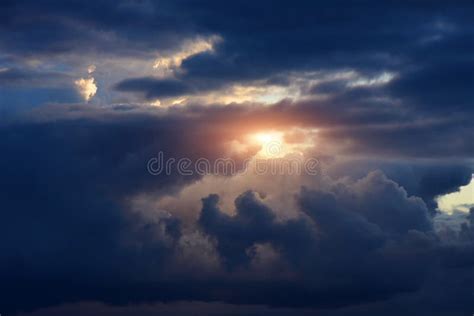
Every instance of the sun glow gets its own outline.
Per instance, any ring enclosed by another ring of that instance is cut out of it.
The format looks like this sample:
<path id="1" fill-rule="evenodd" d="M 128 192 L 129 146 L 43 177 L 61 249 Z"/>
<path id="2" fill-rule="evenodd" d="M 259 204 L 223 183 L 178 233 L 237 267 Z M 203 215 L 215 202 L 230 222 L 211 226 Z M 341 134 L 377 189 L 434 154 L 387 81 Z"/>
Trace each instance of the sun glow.
<path id="1" fill-rule="evenodd" d="M 253 134 L 250 135 L 249 142 L 260 146 L 261 148 L 257 155 L 257 157 L 269 159 L 274 158 L 280 158 L 290 154 L 302 154 L 310 148 L 314 148 L 317 131 L 316 129 L 308 129 L 295 128 L 287 130 L 276 130 L 264 131 Z"/>
<path id="2" fill-rule="evenodd" d="M 268 142 L 277 141 L 281 141 L 281 134 L 277 133 L 259 133 L 253 136 L 260 144 L 264 145 L 268 143 Z"/>

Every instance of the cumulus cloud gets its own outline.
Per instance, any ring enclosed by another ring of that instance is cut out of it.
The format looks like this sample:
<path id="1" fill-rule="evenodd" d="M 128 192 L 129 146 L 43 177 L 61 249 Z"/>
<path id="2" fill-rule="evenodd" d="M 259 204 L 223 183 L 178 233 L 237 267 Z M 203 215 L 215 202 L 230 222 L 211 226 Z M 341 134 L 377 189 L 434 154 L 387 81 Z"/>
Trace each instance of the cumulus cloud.
<path id="1" fill-rule="evenodd" d="M 97 87 L 94 77 L 89 77 L 91 78 L 81 78 L 74 81 L 74 83 L 76 87 L 78 92 L 82 97 L 85 101 L 90 101 L 95 95 L 97 91 Z"/>
<path id="2" fill-rule="evenodd" d="M 423 286 L 423 281 L 429 270 L 427 266 L 432 265 L 438 244 L 432 230 L 426 207 L 421 202 L 402 194 L 403 190 L 379 172 L 370 174 L 359 182 L 349 183 L 333 182 L 331 189 L 303 189 L 297 196 L 300 216 L 287 220 L 277 220 L 276 215 L 265 203 L 265 199 L 252 192 L 245 192 L 235 200 L 235 215 L 228 215 L 220 209 L 218 196 L 211 195 L 204 199 L 199 223 L 205 231 L 216 239 L 216 246 L 227 268 L 234 272 L 245 267 L 252 274 L 255 247 L 268 244 L 273 253 L 272 267 L 280 267 L 272 277 L 272 291 L 253 292 L 251 297 L 237 292 L 233 297 L 238 297 L 246 302 L 263 302 L 267 300 L 279 305 L 296 305 L 319 306 L 344 305 L 355 301 L 388 299 L 397 293 L 415 291 Z M 377 189 L 381 185 L 378 195 L 385 203 L 368 208 L 373 198 L 362 192 Z M 414 209 L 407 209 L 405 215 L 390 207 L 414 202 Z M 292 294 L 278 296 L 283 289 L 292 288 Z M 344 299 L 331 300 L 334 296 L 344 292 Z M 360 295 L 361 288 L 364 293 L 363 299 Z M 259 280 L 259 274 L 253 277 Z M 405 228 L 400 223 L 408 224 Z M 372 214 L 365 213 L 370 209 Z"/>
<path id="3" fill-rule="evenodd" d="M 364 173 L 360 178 L 302 177 L 277 178 L 243 179 L 221 176 L 220 180 L 176 175 L 156 177 L 146 173 L 146 162 L 159 148 L 174 157 L 189 156 L 194 159 L 204 156 L 212 160 L 227 153 L 229 140 L 238 134 L 226 120 L 218 121 L 209 130 L 208 120 L 174 110 L 151 113 L 129 109 L 101 111 L 80 107 L 63 109 L 62 118 L 56 106 L 53 112 L 57 117 L 45 115 L 46 120 L 30 119 L 2 126 L 1 146 L 8 149 L 0 159 L 0 165 L 3 171 L 0 199 L 5 210 L 1 215 L 3 250 L 0 270 L 9 290 L 1 296 L 4 310 L 11 311 L 76 301 L 93 300 L 116 304 L 127 303 L 108 289 L 115 288 L 133 294 L 133 301 L 156 300 L 217 300 L 240 304 L 260 304 L 284 306 L 330 307 L 392 299 L 398 294 L 424 289 L 426 274 L 433 270 L 455 276 L 449 269 L 435 265 L 450 251 L 457 255 L 449 264 L 464 265 L 469 252 L 471 223 L 466 223 L 448 246 L 439 242 L 426 203 L 380 172 Z M 137 196 L 171 197 L 193 185 L 196 189 L 187 203 L 162 205 L 130 203 Z M 419 192 L 444 192 L 456 186 L 450 174 L 439 173 L 439 187 L 432 181 L 420 182 Z M 45 291 L 36 291 L 44 278 L 57 280 Z M 198 135 L 213 142 L 213 146 L 196 138 L 189 139 L 189 135 Z M 417 177 L 403 180 L 406 184 L 417 183 Z M 232 296 L 226 295 L 228 287 L 233 289 Z M 227 196 L 208 195 L 214 191 Z M 19 283 L 20 275 L 30 276 Z M 47 179 L 48 186 L 38 185 Z M 225 199 L 234 203 L 220 203 Z M 29 199 L 22 198 L 26 191 Z"/>
<path id="4" fill-rule="evenodd" d="M 266 0 L 249 2 L 194 1 L 23 1 L 2 1 L 0 5 L 0 171 L 0 250 L 0 313 L 10 314 L 51 306 L 96 301 L 91 313 L 128 311 L 123 305 L 156 303 L 169 314 L 168 306 L 200 306 L 204 312 L 218 305 L 220 315 L 230 310 L 260 314 L 280 312 L 291 314 L 306 312 L 324 315 L 411 314 L 447 315 L 471 313 L 474 264 L 474 210 L 467 202 L 462 212 L 439 213 L 438 197 L 452 193 L 472 180 L 474 148 L 472 142 L 473 8 L 472 2 L 358 2 L 318 1 L 294 2 Z M 304 157 L 318 158 L 323 172 L 317 175 L 155 175 L 146 172 L 147 161 L 161 151 L 169 158 L 209 159 L 232 158 L 239 163 L 256 155 L 262 147 L 248 142 L 249 136 L 261 133 L 278 133 L 280 139 Z M 101 102 L 87 108 L 77 104 L 97 97 L 99 81 Z M 145 107 L 150 104 L 176 105 L 172 107 Z"/>

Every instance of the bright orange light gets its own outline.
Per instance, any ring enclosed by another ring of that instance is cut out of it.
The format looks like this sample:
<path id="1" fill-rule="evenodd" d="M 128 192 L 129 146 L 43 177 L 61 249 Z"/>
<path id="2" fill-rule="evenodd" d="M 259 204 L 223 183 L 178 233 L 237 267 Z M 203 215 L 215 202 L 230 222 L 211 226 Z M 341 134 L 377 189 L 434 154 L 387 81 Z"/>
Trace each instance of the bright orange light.
<path id="1" fill-rule="evenodd" d="M 281 135 L 280 135 L 277 133 L 257 133 L 259 134 L 255 134 L 254 137 L 260 144 L 264 145 L 269 142 L 273 141 L 277 141 L 281 140 Z"/>
<path id="2" fill-rule="evenodd" d="M 300 154 L 306 150 L 306 149 L 314 146 L 315 135 L 318 131 L 314 129 L 291 129 L 284 131 L 277 131 L 273 130 L 256 133 L 250 135 L 250 141 L 261 146 L 261 149 L 257 155 L 262 158 L 267 158 L 267 159 L 284 157 L 289 154 Z"/>

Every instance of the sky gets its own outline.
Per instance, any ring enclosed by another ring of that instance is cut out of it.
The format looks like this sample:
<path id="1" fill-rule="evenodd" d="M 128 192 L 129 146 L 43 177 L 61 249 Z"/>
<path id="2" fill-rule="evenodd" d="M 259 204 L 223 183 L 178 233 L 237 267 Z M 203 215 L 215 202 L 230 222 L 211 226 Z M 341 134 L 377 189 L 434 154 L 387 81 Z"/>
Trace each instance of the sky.
<path id="1" fill-rule="evenodd" d="M 2 0 L 0 8 L 0 314 L 28 316 L 65 315 L 471 315 L 474 311 L 474 210 L 474 3 L 470 1 L 340 1 L 94 0 Z"/>

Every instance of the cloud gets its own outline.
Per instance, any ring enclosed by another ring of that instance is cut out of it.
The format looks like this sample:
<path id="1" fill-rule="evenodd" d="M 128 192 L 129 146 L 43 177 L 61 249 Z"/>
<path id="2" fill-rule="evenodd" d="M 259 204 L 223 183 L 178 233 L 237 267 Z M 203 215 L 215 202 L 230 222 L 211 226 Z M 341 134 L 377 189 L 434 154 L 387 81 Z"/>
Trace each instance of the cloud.
<path id="1" fill-rule="evenodd" d="M 126 199 L 130 194 L 151 190 L 155 192 L 173 190 L 195 177 L 155 177 L 146 172 L 146 161 L 161 149 L 174 156 L 184 155 L 190 147 L 186 143 L 186 136 L 179 124 L 153 116 L 132 116 L 109 112 L 107 122 L 91 118 L 50 120 L 50 115 L 47 121 L 24 121 L 2 125 L 0 143 L 7 152 L 0 160 L 2 173 L 0 200 L 4 211 L 1 215 L 1 255 L 0 273 L 10 289 L 8 294 L 2 293 L 1 305 L 4 310 L 11 311 L 34 308 L 88 297 L 116 302 L 121 301 L 115 295 L 109 296 L 105 287 L 111 286 L 120 274 L 127 279 L 123 285 L 137 282 L 144 286 L 140 292 L 145 294 L 149 278 L 156 280 L 163 271 L 163 259 L 171 260 L 172 256 L 170 252 L 181 235 L 181 229 L 178 221 L 165 215 L 144 219 L 126 208 Z M 195 155 L 204 154 L 208 149 L 207 157 L 220 156 L 218 146 L 198 149 L 194 140 Z M 50 279 L 47 283 L 51 290 L 37 291 L 38 287 L 44 286 L 43 279 Z M 141 256 L 146 253 L 151 255 L 143 261 Z M 32 292 L 22 292 L 24 288 L 30 288 Z M 83 280 L 95 280 L 93 285 Z M 141 139 L 137 144 L 135 136 Z M 21 198 L 27 193 L 28 199 Z M 191 128 L 192 124 L 184 124 Z M 106 268 L 113 265 L 113 269 Z"/>
<path id="2" fill-rule="evenodd" d="M 331 189 L 303 189 L 297 197 L 300 207 L 300 217 L 287 220 L 278 220 L 275 213 L 265 204 L 265 199 L 252 192 L 245 192 L 235 200 L 235 215 L 229 215 L 220 209 L 218 197 L 213 194 L 203 200 L 203 207 L 199 222 L 204 231 L 216 239 L 217 248 L 225 263 L 232 272 L 243 268 L 252 269 L 252 245 L 266 244 L 275 249 L 278 259 L 276 265 L 281 267 L 272 278 L 271 289 L 259 288 L 259 292 L 251 292 L 252 296 L 239 293 L 236 288 L 232 298 L 248 303 L 271 302 L 276 305 L 291 306 L 295 305 L 314 306 L 341 306 L 353 302 L 386 300 L 398 293 L 415 291 L 423 286 L 423 281 L 435 259 L 436 248 L 440 246 L 433 234 L 427 210 L 421 200 L 407 197 L 403 189 L 379 172 L 370 174 L 362 180 L 352 183 L 334 182 Z M 365 195 L 364 190 L 371 193 L 374 189 L 381 205 L 373 205 L 374 195 Z M 291 292 L 281 297 L 279 292 L 290 288 Z M 259 279 L 258 273 L 253 278 Z M 361 298 L 360 291 L 365 294 Z M 401 206 L 397 211 L 394 207 Z M 412 204 L 411 208 L 405 205 Z"/>
<path id="3" fill-rule="evenodd" d="M 184 60 L 194 55 L 205 52 L 212 52 L 214 49 L 214 45 L 221 40 L 218 36 L 212 36 L 209 38 L 198 38 L 194 40 L 188 41 L 182 44 L 182 47 L 179 51 L 171 53 L 171 54 L 158 57 L 153 64 L 153 68 L 159 71 L 162 76 L 172 75 L 174 71 L 178 71 L 183 61 Z"/>
<path id="4" fill-rule="evenodd" d="M 96 69 L 96 66 L 92 64 L 93 65 L 89 65 L 87 69 L 87 72 L 90 74 L 94 73 Z"/>
<path id="5" fill-rule="evenodd" d="M 97 86 L 94 78 L 90 77 L 91 78 L 83 78 L 77 79 L 74 83 L 79 93 L 85 101 L 89 101 L 93 98 L 97 91 Z"/>
<path id="6" fill-rule="evenodd" d="M 0 87 L 14 88 L 25 87 L 34 87 L 51 88 L 60 86 L 66 80 L 71 79 L 66 73 L 53 71 L 40 71 L 36 69 L 32 69 L 28 67 L 24 67 L 20 68 L 13 67 L 11 68 L 4 68 L 0 70 Z"/>
<path id="7" fill-rule="evenodd" d="M 73 79 L 69 74 L 59 71 L 33 69 L 29 67 L 17 67 L 5 68 L 0 71 L 0 110 L 5 118 L 47 103 L 59 103 L 76 102 L 80 101 L 73 83 Z"/>
<path id="8" fill-rule="evenodd" d="M 441 211 L 452 214 L 455 211 L 467 211 L 470 207 L 474 205 L 474 181 L 471 179 L 470 183 L 465 186 L 459 187 L 457 191 L 452 193 L 441 196 L 437 198 L 437 202 Z"/>
<path id="9" fill-rule="evenodd" d="M 470 266 L 466 261 L 470 252 L 469 223 L 454 239 L 454 244 L 444 245 L 437 239 L 427 207 L 424 202 L 381 173 L 362 173 L 360 180 L 307 177 L 287 178 L 293 184 L 284 186 L 274 178 L 249 179 L 262 195 L 249 190 L 249 184 L 228 177 L 225 186 L 216 181 L 216 186 L 235 193 L 235 210 L 221 208 L 217 195 L 208 196 L 201 177 L 169 176 L 152 176 L 146 172 L 146 161 L 161 149 L 173 157 L 206 157 L 212 160 L 228 153 L 229 141 L 239 134 L 238 124 L 230 125 L 226 115 L 236 115 L 235 109 L 213 109 L 202 118 L 199 114 L 202 109 L 172 109 L 149 112 L 135 108 L 102 110 L 72 106 L 52 108 L 50 112 L 2 125 L 1 147 L 6 149 L 0 160 L 2 179 L 0 185 L 2 249 L 0 272 L 8 290 L 2 294 L 1 306 L 8 312 L 81 301 L 97 301 L 121 305 L 131 302 L 190 300 L 211 301 L 217 300 L 237 304 L 257 304 L 322 308 L 389 300 L 402 293 L 409 294 L 425 288 L 424 280 L 432 270 L 458 277 L 452 271 L 436 264 L 450 251 L 458 255 L 449 264 Z M 161 197 L 174 195 L 190 185 L 202 186 L 197 198 L 204 198 L 203 209 L 194 214 L 185 202 L 176 208 L 131 204 L 132 199 L 141 195 Z M 420 182 L 431 195 L 451 190 L 464 178 L 454 179 L 448 167 L 446 173 L 438 173 L 439 181 Z M 419 183 L 417 177 L 411 178 L 409 172 L 403 183 Z M 233 288 L 232 295 L 227 295 L 227 288 Z M 123 300 L 123 292 L 132 293 Z M 418 187 L 408 186 L 411 193 Z"/>
<path id="10" fill-rule="evenodd" d="M 447 315 L 472 313 L 473 255 L 473 211 L 438 215 L 436 197 L 456 191 L 472 179 L 474 149 L 472 140 L 473 8 L 472 2 L 360 2 L 322 1 L 289 3 L 285 1 L 224 2 L 99 0 L 94 1 L 20 0 L 0 3 L 0 172 L 0 280 L 0 312 L 7 314 L 60 305 L 111 312 L 147 309 L 143 304 L 153 303 L 170 315 L 169 309 L 198 305 L 205 312 L 218 305 L 220 315 L 231 309 L 236 313 L 317 313 L 322 315 L 413 314 Z M 323 174 L 283 176 L 182 175 L 178 174 L 152 176 L 146 169 L 147 161 L 161 151 L 168 157 L 215 160 L 225 156 L 241 162 L 259 152 L 259 147 L 246 143 L 249 134 L 279 132 L 285 141 L 300 144 L 302 139 L 310 138 L 300 155 L 319 158 Z M 96 307 L 80 306 L 85 302 L 98 302 Z M 149 104 L 173 105 L 153 108 Z M 94 99 L 93 106 L 81 105 Z"/>
<path id="11" fill-rule="evenodd" d="M 148 77 L 150 78 L 145 78 L 129 79 L 121 82 L 117 84 L 116 89 L 120 91 L 129 92 L 139 92 L 144 94 L 147 99 L 151 99 L 165 97 L 174 97 L 193 93 L 194 88 L 181 81 L 173 79 L 159 79 Z"/>

